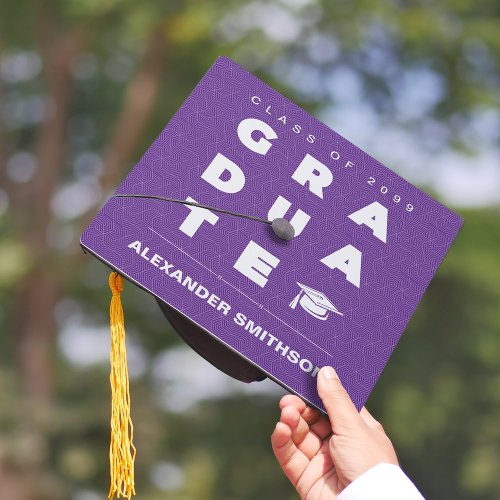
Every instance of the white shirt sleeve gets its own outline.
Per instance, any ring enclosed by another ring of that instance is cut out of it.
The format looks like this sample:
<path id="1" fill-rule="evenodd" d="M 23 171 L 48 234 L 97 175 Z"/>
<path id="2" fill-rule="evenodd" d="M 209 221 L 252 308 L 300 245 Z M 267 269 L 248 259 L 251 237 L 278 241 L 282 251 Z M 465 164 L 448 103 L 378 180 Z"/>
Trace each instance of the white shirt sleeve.
<path id="1" fill-rule="evenodd" d="M 425 500 L 413 483 L 398 466 L 390 464 L 382 463 L 373 467 L 364 473 L 344 489 L 338 497 L 338 500 Z"/>

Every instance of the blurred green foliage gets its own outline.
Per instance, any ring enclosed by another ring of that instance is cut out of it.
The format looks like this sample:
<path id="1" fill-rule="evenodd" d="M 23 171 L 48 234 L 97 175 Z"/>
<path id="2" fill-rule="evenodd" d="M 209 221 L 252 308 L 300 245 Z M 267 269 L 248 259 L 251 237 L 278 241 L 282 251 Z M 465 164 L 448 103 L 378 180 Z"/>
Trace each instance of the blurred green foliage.
<path id="1" fill-rule="evenodd" d="M 107 272 L 104 266 L 80 252 L 77 238 L 98 207 L 155 137 L 217 56 L 227 54 L 314 113 L 342 104 L 328 89 L 338 67 L 354 72 L 361 88 L 360 98 L 368 103 L 384 125 L 396 127 L 426 142 L 436 122 L 447 131 L 440 148 L 476 153 L 480 142 L 468 140 L 464 130 L 479 112 L 499 110 L 500 3 L 493 0 L 410 1 L 396 0 L 255 2 L 178 0 L 138 2 L 109 0 L 22 1 L 4 0 L 0 17 L 0 105 L 0 385 L 0 500 L 91 500 L 104 497 L 108 487 L 109 397 L 107 362 L 80 364 L 64 355 L 63 343 L 68 325 L 83 324 L 99 333 L 107 323 Z M 498 207 L 463 210 L 465 226 L 417 310 L 368 403 L 394 441 L 404 467 L 430 499 L 487 499 L 500 497 L 500 211 Z M 181 341 L 170 331 L 152 298 L 131 286 L 123 296 L 129 337 L 142 351 L 146 366 L 132 381 L 133 414 L 138 452 L 136 476 L 138 499 L 293 499 L 295 494 L 274 461 L 268 438 L 278 417 L 277 396 L 229 393 L 225 398 L 203 400 L 184 414 L 165 409 L 153 374 L 156 360 Z M 442 93 L 425 112 L 408 118 L 397 111 L 401 81 L 423 71 L 432 73 Z M 8 164 L 18 151 L 31 154 L 37 167 L 33 176 L 24 180 L 12 176 Z M 112 170 L 114 153 L 125 151 L 118 167 Z M 63 199 L 68 214 L 57 208 Z M 22 57 L 31 53 L 30 67 Z"/>

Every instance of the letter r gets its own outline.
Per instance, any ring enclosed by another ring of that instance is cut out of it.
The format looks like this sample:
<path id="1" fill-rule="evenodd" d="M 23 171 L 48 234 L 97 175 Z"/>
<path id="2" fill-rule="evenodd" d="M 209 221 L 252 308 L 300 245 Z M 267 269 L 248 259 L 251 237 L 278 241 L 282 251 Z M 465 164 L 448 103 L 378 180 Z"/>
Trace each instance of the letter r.
<path id="1" fill-rule="evenodd" d="M 310 154 L 306 154 L 306 155 L 295 171 L 292 175 L 292 178 L 300 184 L 304 186 L 309 181 L 309 190 L 322 199 L 324 198 L 322 189 L 327 187 L 332 183 L 333 175 L 329 168 Z"/>

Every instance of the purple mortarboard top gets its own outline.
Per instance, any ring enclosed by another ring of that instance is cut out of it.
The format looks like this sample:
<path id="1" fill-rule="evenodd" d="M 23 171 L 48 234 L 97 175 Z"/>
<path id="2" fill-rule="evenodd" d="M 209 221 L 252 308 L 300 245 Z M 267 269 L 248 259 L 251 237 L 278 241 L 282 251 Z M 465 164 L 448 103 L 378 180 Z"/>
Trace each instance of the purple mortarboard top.
<path id="1" fill-rule="evenodd" d="M 81 245 L 120 274 L 155 295 L 167 309 L 218 341 L 233 357 L 235 351 L 245 362 L 323 411 L 316 389 L 316 376 L 320 366 L 333 365 L 357 408 L 361 409 L 429 283 L 462 225 L 460 217 L 403 179 L 227 57 L 219 58 L 82 235 Z M 148 198 L 116 197 L 131 194 L 173 198 L 269 220 L 285 217 L 293 226 L 296 234 L 289 242 L 277 237 L 269 224 L 191 205 Z"/>

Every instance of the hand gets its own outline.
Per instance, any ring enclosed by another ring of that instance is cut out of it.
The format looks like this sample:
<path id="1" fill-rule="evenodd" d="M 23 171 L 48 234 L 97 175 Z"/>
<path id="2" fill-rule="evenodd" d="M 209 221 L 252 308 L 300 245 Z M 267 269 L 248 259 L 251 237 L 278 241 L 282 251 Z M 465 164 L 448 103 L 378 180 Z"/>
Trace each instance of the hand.
<path id="1" fill-rule="evenodd" d="M 375 420 L 364 407 L 359 414 L 332 367 L 323 367 L 318 374 L 318 391 L 328 415 L 328 420 L 316 410 L 309 407 L 299 398 L 293 395 L 286 395 L 280 400 L 281 416 L 271 438 L 274 453 L 281 467 L 303 500 L 326 500 L 335 499 L 351 482 L 377 464 L 384 463 L 399 465 L 394 448 L 379 422 Z"/>

